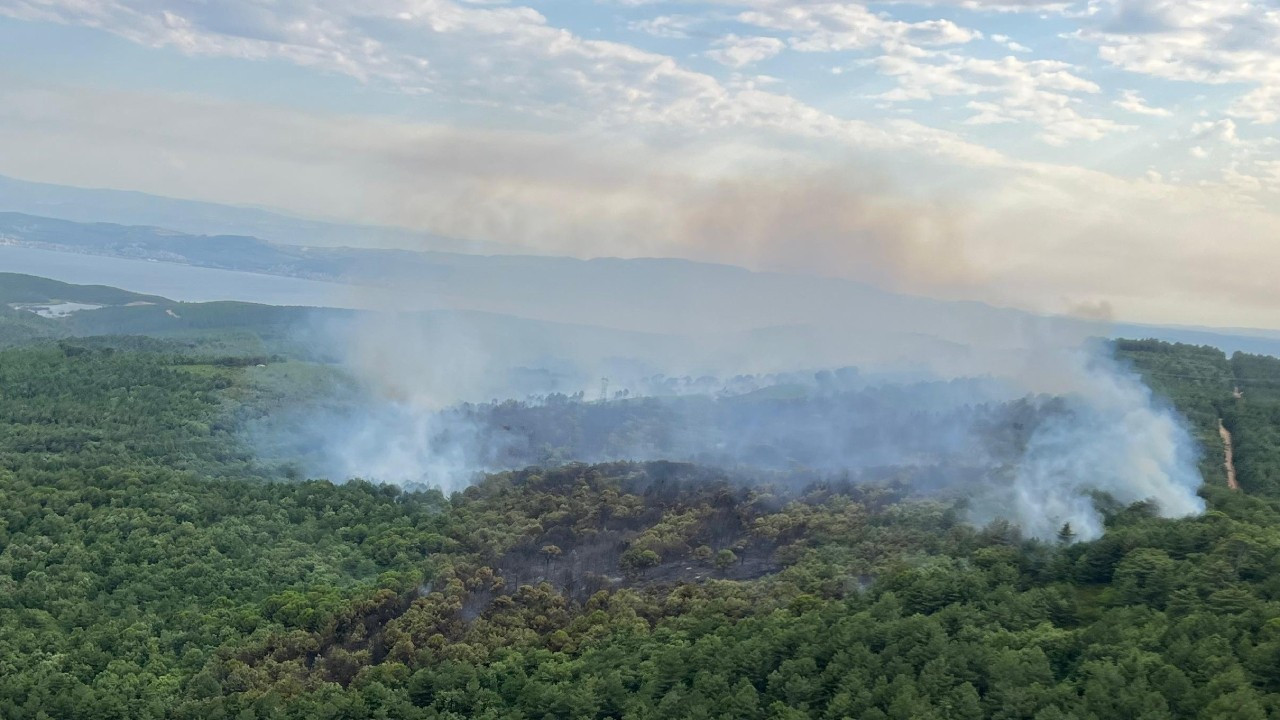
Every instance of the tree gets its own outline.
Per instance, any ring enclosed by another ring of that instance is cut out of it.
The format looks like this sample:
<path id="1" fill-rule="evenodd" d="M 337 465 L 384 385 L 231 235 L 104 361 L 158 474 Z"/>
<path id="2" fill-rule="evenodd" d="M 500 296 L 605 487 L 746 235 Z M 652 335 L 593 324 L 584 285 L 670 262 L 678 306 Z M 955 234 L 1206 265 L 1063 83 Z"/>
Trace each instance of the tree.
<path id="1" fill-rule="evenodd" d="M 1131 604 L 1144 604 L 1163 608 L 1175 581 L 1176 564 L 1164 550 L 1153 548 L 1137 548 L 1126 555 L 1116 567 L 1113 583 L 1118 597 L 1123 602 Z"/>
<path id="2" fill-rule="evenodd" d="M 732 550 L 725 548 L 716 553 L 714 561 L 715 566 L 719 571 L 724 572 L 729 568 L 737 561 L 737 557 Z"/>
<path id="3" fill-rule="evenodd" d="M 559 557 L 562 553 L 562 549 L 558 546 L 553 544 L 547 544 L 542 547 L 540 551 L 544 558 L 544 564 L 548 566 L 552 560 Z"/>
<path id="4" fill-rule="evenodd" d="M 642 575 L 650 568 L 655 567 L 661 563 L 661 557 L 653 550 L 630 548 L 620 557 L 620 564 L 623 570 L 630 573 L 638 573 Z"/>
<path id="5" fill-rule="evenodd" d="M 1066 521 L 1057 533 L 1058 542 L 1063 545 L 1071 544 L 1074 540 L 1076 535 L 1070 523 Z"/>

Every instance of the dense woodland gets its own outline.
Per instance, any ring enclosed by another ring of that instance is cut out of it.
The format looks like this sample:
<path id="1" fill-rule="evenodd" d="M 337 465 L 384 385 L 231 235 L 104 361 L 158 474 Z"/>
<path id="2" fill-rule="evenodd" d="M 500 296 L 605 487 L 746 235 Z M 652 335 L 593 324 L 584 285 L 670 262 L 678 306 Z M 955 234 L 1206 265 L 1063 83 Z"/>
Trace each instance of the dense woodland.
<path id="1" fill-rule="evenodd" d="M 160 341 L 122 338 L 29 342 L 0 352 L 0 717 L 6 718 L 993 718 L 1200 718 L 1254 720 L 1280 714 L 1280 360 L 1149 341 L 1120 343 L 1116 351 L 1183 413 L 1203 445 L 1208 513 L 1194 519 L 1162 520 L 1148 506 L 1107 504 L 1107 534 L 1089 543 L 1031 541 L 1005 522 L 977 528 L 965 522 L 964 501 L 919 495 L 891 482 L 865 486 L 817 474 L 751 474 L 671 462 L 561 465 L 496 474 L 451 497 L 363 483 L 291 480 L 250 452 L 241 419 L 267 395 L 244 363 Z M 1241 493 L 1225 489 L 1218 418 L 1235 434 Z"/>

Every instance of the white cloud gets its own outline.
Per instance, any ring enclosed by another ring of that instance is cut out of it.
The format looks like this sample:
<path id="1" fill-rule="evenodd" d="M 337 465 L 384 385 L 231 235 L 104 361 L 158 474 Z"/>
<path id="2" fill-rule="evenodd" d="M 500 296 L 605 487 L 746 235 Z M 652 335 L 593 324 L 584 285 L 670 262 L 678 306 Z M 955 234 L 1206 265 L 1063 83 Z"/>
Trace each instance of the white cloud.
<path id="1" fill-rule="evenodd" d="M 935 51 L 902 45 L 869 62 L 882 73 L 896 80 L 898 87 L 878 97 L 891 101 L 931 100 L 936 96 L 966 96 L 978 98 L 965 105 L 975 112 L 964 122 L 974 125 L 1026 122 L 1038 126 L 1042 140 L 1056 146 L 1076 139 L 1095 140 L 1112 133 L 1125 131 L 1132 128 L 1105 118 L 1087 116 L 1080 111 L 1078 96 L 1100 93 L 1099 85 L 1074 74 L 1071 64 L 1049 60 L 1023 60 L 1010 56 L 996 60 L 975 58 L 948 51 Z"/>
<path id="2" fill-rule="evenodd" d="M 1121 97 L 1114 102 L 1116 106 L 1130 113 L 1160 117 L 1167 117 L 1172 114 L 1169 110 L 1150 106 L 1136 90 L 1125 90 L 1121 92 Z"/>
<path id="3" fill-rule="evenodd" d="M 1216 121 L 1198 122 L 1192 125 L 1191 131 L 1193 136 L 1199 140 L 1211 140 L 1221 142 L 1230 145 L 1239 145 L 1241 141 L 1237 133 L 1237 126 L 1231 119 L 1226 118 Z"/>
<path id="4" fill-rule="evenodd" d="M 1031 49 L 1011 39 L 1009 36 L 1001 34 L 994 34 L 990 36 L 991 40 L 1004 46 L 1013 52 L 1024 53 L 1032 53 Z"/>
<path id="5" fill-rule="evenodd" d="M 545 17 L 530 8 L 469 6 L 448 0 L 383 0 L 355 5 L 337 0 L 291 1 L 265 6 L 245 0 L 209 4 L 197 1 L 117 0 L 105 5 L 86 4 L 77 0 L 0 0 L 0 14 L 101 28 L 148 46 L 173 47 L 192 54 L 283 59 L 431 95 L 451 104 L 473 104 L 493 109 L 494 117 L 524 123 L 532 115 L 570 127 L 647 127 L 655 131 L 757 130 L 798 137 L 825 138 L 853 146 L 913 148 L 926 153 L 940 153 L 978 163 L 1009 162 L 1003 155 L 959 139 L 955 134 L 918 125 L 844 120 L 782 93 L 761 90 L 758 85 L 730 87 L 714 77 L 682 67 L 675 59 L 620 43 L 586 39 L 548 23 Z M 946 26 L 889 24 L 907 33 L 947 34 Z"/>
<path id="6" fill-rule="evenodd" d="M 677 39 L 688 39 L 690 35 L 690 30 L 700 22 L 698 18 L 688 15 L 662 15 L 631 22 L 628 26 L 633 30 L 643 32 L 658 37 Z"/>
<path id="7" fill-rule="evenodd" d="M 943 8 L 955 8 L 978 12 L 1056 14 L 1078 11 L 1079 6 L 1084 5 L 1084 0 L 882 0 L 877 4 L 890 5 L 908 5 Z M 762 0 L 701 0 L 702 4 L 717 6 L 741 6 L 762 4 Z M 610 0 L 617 4 L 631 7 L 669 3 L 672 0 Z M 776 2 L 776 0 L 763 0 L 763 2 Z M 803 0 L 794 4 L 804 4 Z"/>
<path id="8" fill-rule="evenodd" d="M 1059 14 L 1071 11 L 1081 4 L 1078 0 L 886 0 L 890 4 L 915 5 L 937 7 L 954 7 L 973 11 L 1007 13 L 1048 13 Z"/>
<path id="9" fill-rule="evenodd" d="M 790 35 L 789 43 L 795 50 L 809 52 L 828 52 L 870 48 L 891 41 L 928 46 L 964 44 L 982 36 L 980 32 L 962 27 L 946 19 L 909 22 L 894 20 L 873 12 L 864 5 L 853 3 L 819 2 L 801 4 L 764 0 L 738 15 L 737 19 L 746 24 Z"/>
<path id="10" fill-rule="evenodd" d="M 820 2 L 801 4 L 759 0 L 737 17 L 742 22 L 789 35 L 789 46 L 801 52 L 835 52 L 853 50 L 875 50 L 879 52 L 866 62 L 897 83 L 897 87 L 875 97 L 886 102 L 929 101 L 940 96 L 969 96 L 977 98 L 966 105 L 975 112 L 965 121 L 969 124 L 1026 123 L 1038 126 L 1041 139 L 1055 146 L 1077 139 L 1094 140 L 1132 128 L 1106 118 L 1089 116 L 1081 110 L 1077 95 L 1100 93 L 1098 85 L 1077 75 L 1075 66 L 1054 60 L 1020 60 L 1011 56 L 996 60 L 973 57 L 951 48 L 984 37 L 981 32 L 960 26 L 949 20 L 902 22 L 874 12 L 863 4 Z M 1028 50 L 1004 35 L 992 35 L 992 40 L 1020 51 Z"/>
<path id="11" fill-rule="evenodd" d="M 1236 99 L 1228 109 L 1228 113 L 1236 117 L 1249 120 L 1257 124 L 1273 124 L 1280 120 L 1280 79 L 1257 88 Z"/>
<path id="12" fill-rule="evenodd" d="M 712 78 L 682 69 L 671 58 L 619 43 L 585 39 L 550 24 L 532 8 L 473 6 L 447 0 L 381 0 L 355 4 L 332 0 L 293 0 L 265 5 L 247 0 L 207 3 L 194 0 L 120 0 L 99 4 L 67 0 L 0 0 L 0 14 L 100 28 L 146 46 L 175 48 L 187 54 L 256 59 L 279 59 L 410 92 L 432 93 L 451 102 L 498 104 L 518 112 L 603 119 L 631 114 L 655 118 L 696 97 L 704 105 L 719 102 L 722 90 Z"/>
<path id="13" fill-rule="evenodd" d="M 1227 116 L 1216 120 L 1205 120 L 1192 123 L 1187 134 L 1172 139 L 1186 144 L 1188 153 L 1197 160 L 1214 160 L 1200 166 L 1195 181 L 1202 187 L 1212 187 L 1231 196 L 1238 201 L 1274 208 L 1280 200 L 1280 183 L 1275 171 L 1280 165 L 1280 140 L 1272 137 L 1252 138 L 1241 136 L 1236 122 Z"/>
<path id="14" fill-rule="evenodd" d="M 742 37 L 731 34 L 716 41 L 712 50 L 707 51 L 706 55 L 717 62 L 733 68 L 741 68 L 775 56 L 784 49 L 785 44 L 777 38 L 760 36 L 750 37 Z"/>
<path id="15" fill-rule="evenodd" d="M 1275 102 L 1280 96 L 1280 12 L 1273 0 L 1091 0 L 1088 24 L 1074 35 L 1078 38 L 1097 45 L 1100 58 L 1129 71 L 1175 80 L 1215 84 L 1242 84 L 1254 87 L 1232 104 L 1232 115 L 1257 123 L 1273 123 L 1280 119 Z"/>
<path id="16" fill-rule="evenodd" d="M 236 3 L 208 4 L 187 0 L 169 3 L 158 0 L 119 0 L 97 3 L 68 0 L 5 0 L 0 3 L 0 13 L 20 19 L 75 24 L 106 30 L 143 45 L 175 47 L 189 54 L 224 56 L 255 60 L 278 59 L 366 79 L 379 76 L 404 85 L 420 83 L 429 73 L 419 59 L 393 53 L 376 39 L 354 32 L 347 21 L 322 4 L 292 2 L 277 8 Z"/>

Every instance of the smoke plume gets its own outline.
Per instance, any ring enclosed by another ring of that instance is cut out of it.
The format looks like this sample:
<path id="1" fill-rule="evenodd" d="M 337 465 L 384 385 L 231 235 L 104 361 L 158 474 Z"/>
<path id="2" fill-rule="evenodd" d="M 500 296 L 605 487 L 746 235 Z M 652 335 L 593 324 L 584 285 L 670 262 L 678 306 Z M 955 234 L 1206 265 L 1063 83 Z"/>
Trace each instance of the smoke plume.
<path id="1" fill-rule="evenodd" d="M 572 461 L 681 459 L 740 471 L 790 474 L 798 478 L 845 476 L 861 482 L 906 482 L 919 491 L 968 498 L 974 523 L 1008 518 L 1031 536 L 1050 539 L 1067 523 L 1080 540 L 1099 536 L 1104 524 L 1094 501 L 1103 495 L 1123 504 L 1150 500 L 1161 516 L 1176 517 L 1202 512 L 1194 443 L 1176 415 L 1158 403 L 1141 381 L 1111 360 L 1109 345 L 1089 339 L 1097 327 L 1075 321 L 1043 319 L 1021 324 L 990 323 L 953 353 L 920 353 L 919 338 L 877 335 L 873 348 L 851 342 L 823 355 L 853 365 L 834 372 L 797 365 L 809 347 L 800 339 L 798 353 L 771 355 L 764 350 L 778 336 L 745 334 L 719 345 L 689 335 L 664 344 L 653 336 L 634 346 L 602 329 L 547 325 L 456 311 L 390 312 L 348 314 L 318 324 L 319 343 L 338 352 L 341 370 L 355 381 L 336 395 L 295 415 L 289 423 L 307 474 L 339 480 L 356 477 L 405 486 L 459 490 L 482 472 Z M 760 357 L 774 357 L 775 366 L 761 374 Z"/>
<path id="2" fill-rule="evenodd" d="M 1202 481 L 1196 466 L 1197 454 L 1194 442 L 1179 418 L 1167 407 L 1160 406 L 1137 377 L 1122 370 L 1101 348 L 1081 348 L 1063 355 L 1073 386 L 1063 397 L 1064 411 L 1047 416 L 1035 428 L 1015 467 L 1013 483 L 1006 497 L 994 493 L 993 499 L 1008 502 L 990 507 L 977 506 L 978 514 L 1011 516 L 1028 535 L 1049 539 L 1067 524 L 1079 539 L 1092 539 L 1102 535 L 1102 518 L 1093 500 L 1100 492 L 1123 504 L 1150 500 L 1162 517 L 1180 517 L 1201 513 L 1205 504 L 1196 492 Z"/>

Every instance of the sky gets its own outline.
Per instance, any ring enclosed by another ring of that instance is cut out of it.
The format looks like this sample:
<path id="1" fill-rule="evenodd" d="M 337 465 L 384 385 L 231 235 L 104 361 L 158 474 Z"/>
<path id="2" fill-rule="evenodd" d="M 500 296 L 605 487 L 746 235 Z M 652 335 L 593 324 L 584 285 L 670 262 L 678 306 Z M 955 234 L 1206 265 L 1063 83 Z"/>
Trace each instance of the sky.
<path id="1" fill-rule="evenodd" d="M 885 3 L 760 0 L 566 0 L 530 3 L 450 0 L 0 0 L 0 174 L 41 181 L 277 208 L 304 216 L 411 227 L 451 237 L 512 243 L 540 252 L 582 256 L 670 256 L 853 279 L 889 289 L 1092 317 L 1181 324 L 1280 328 L 1275 275 L 1280 255 L 1280 8 L 1276 0 L 909 0 Z"/>

